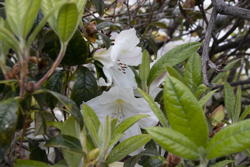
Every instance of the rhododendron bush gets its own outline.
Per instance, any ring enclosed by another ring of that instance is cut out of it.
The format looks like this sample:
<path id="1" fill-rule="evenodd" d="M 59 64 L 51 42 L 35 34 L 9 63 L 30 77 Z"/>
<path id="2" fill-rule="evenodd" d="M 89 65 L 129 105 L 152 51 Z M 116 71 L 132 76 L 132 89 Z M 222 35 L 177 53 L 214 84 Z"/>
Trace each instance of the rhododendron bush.
<path id="1" fill-rule="evenodd" d="M 205 167 L 209 166 L 218 167 L 245 167 L 250 165 L 250 125 L 249 116 L 250 112 L 249 101 L 249 46 L 250 42 L 249 21 L 250 16 L 248 0 L 240 2 L 232 0 L 227 1 L 219 0 L 208 1 L 184 0 L 90 0 L 3 0 L 0 5 L 0 149 L 0 167 L 141 167 L 190 167 L 194 166 Z"/>

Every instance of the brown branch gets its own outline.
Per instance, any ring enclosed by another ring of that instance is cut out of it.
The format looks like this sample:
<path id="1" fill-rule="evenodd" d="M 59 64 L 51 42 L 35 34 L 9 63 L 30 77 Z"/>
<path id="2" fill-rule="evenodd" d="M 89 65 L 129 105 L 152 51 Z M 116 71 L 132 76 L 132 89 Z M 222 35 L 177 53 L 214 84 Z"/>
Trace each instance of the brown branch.
<path id="1" fill-rule="evenodd" d="M 250 20 L 250 10 L 235 6 L 228 5 L 223 1 L 225 0 L 213 0 L 213 4 L 217 11 L 217 12 L 221 14 L 228 15 L 244 19 Z"/>
<path id="2" fill-rule="evenodd" d="M 202 57 L 202 69 L 203 77 L 203 81 L 206 86 L 211 86 L 211 84 L 209 83 L 207 71 L 207 66 L 210 60 L 209 59 L 209 46 L 213 31 L 215 23 L 216 18 L 217 16 L 217 12 L 214 7 L 211 15 L 205 36 L 205 39 L 203 44 Z"/>
<path id="3" fill-rule="evenodd" d="M 238 81 L 236 81 L 229 84 L 234 87 L 237 86 L 247 85 L 250 84 L 250 77 L 249 79 Z M 224 85 L 216 85 L 211 88 L 213 89 L 224 88 Z"/>
<path id="4" fill-rule="evenodd" d="M 63 44 L 62 42 L 61 47 L 61 49 L 59 54 L 57 58 L 47 73 L 36 83 L 34 85 L 33 89 L 35 89 L 35 90 L 40 88 L 43 83 L 52 75 L 61 62 L 65 54 L 67 46 L 67 44 Z"/>
<path id="5" fill-rule="evenodd" d="M 249 48 L 250 46 L 250 35 L 249 35 L 245 37 L 242 37 L 238 38 L 233 41 L 231 41 L 223 45 L 219 46 L 216 48 L 215 48 L 213 52 L 214 54 L 225 51 L 225 50 L 229 50 L 240 46 L 240 48 L 245 49 Z"/>

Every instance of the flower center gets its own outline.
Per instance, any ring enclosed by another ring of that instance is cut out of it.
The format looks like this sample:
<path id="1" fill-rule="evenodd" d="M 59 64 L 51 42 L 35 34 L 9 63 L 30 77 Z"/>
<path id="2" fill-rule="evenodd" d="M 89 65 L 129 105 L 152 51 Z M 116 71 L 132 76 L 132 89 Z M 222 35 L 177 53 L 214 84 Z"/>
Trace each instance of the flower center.
<path id="1" fill-rule="evenodd" d="M 117 63 L 119 67 L 118 70 L 122 72 L 124 74 L 126 74 L 126 70 L 128 66 L 125 64 L 120 62 L 120 60 L 117 60 Z"/>
<path id="2" fill-rule="evenodd" d="M 119 122 L 123 120 L 125 116 L 124 110 L 124 106 L 123 106 L 125 102 L 125 101 L 121 99 L 117 99 L 115 102 L 115 109 L 111 116 L 114 118 L 117 118 Z"/>

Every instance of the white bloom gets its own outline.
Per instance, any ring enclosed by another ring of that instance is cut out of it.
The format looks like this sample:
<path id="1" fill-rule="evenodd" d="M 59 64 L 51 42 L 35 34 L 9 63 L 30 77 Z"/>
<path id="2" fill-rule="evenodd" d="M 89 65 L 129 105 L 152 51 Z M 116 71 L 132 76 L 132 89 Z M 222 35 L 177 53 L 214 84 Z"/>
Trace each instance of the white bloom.
<path id="1" fill-rule="evenodd" d="M 111 59 L 114 60 L 120 61 L 122 63 L 133 66 L 137 66 L 137 65 L 141 64 L 142 55 L 142 51 L 140 47 L 137 46 L 139 43 L 140 42 L 137 36 L 136 37 L 136 32 L 134 28 L 126 30 L 125 30 L 121 32 L 115 37 L 115 41 L 113 46 L 111 48 Z"/>
<path id="2" fill-rule="evenodd" d="M 135 66 L 141 64 L 142 54 L 141 48 L 137 46 L 139 44 L 139 40 L 137 36 L 136 37 L 136 33 L 135 29 L 128 29 L 130 30 L 125 30 L 114 36 L 114 45 L 109 48 L 108 50 L 106 49 L 101 49 L 97 50 L 94 56 L 94 58 L 102 63 L 104 67 L 103 68 L 104 73 L 107 79 L 107 84 L 103 78 L 101 78 L 97 83 L 101 86 L 111 86 L 112 82 L 116 86 L 121 86 L 127 88 L 129 87 L 136 88 L 137 86 L 135 79 L 135 77 L 133 71 L 127 66 Z"/>
<path id="3" fill-rule="evenodd" d="M 105 117 L 108 115 L 114 118 L 117 118 L 120 122 L 129 117 L 139 114 L 146 114 L 149 116 L 148 117 L 140 120 L 126 131 L 123 139 L 136 135 L 141 134 L 141 132 L 140 128 L 144 128 L 156 125 L 158 121 L 154 114 L 151 110 L 147 102 L 142 98 L 135 98 L 134 96 L 133 89 L 128 89 L 122 88 L 115 86 L 117 87 L 113 87 L 107 92 L 105 92 L 101 95 L 86 102 L 86 104 L 93 108 L 102 123 L 106 122 L 105 121 Z"/>

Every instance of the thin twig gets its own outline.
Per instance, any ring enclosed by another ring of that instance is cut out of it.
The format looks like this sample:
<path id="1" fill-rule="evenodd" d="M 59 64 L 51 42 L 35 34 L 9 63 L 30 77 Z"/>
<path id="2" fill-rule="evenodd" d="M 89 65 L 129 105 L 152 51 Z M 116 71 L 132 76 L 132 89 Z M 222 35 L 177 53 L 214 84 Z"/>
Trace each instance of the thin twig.
<path id="1" fill-rule="evenodd" d="M 229 84 L 234 87 L 237 86 L 247 85 L 250 84 L 250 77 L 249 79 L 238 81 L 236 81 Z M 222 88 L 225 86 L 223 85 L 216 85 L 211 88 L 214 89 Z"/>
<path id="2" fill-rule="evenodd" d="M 226 15 L 229 15 L 240 18 L 250 20 L 250 10 L 235 6 L 228 5 L 223 1 L 225 0 L 212 0 L 216 3 L 213 3 L 213 4 L 216 9 L 218 13 Z"/>
<path id="3" fill-rule="evenodd" d="M 203 81 L 205 85 L 210 87 L 212 85 L 209 82 L 207 71 L 207 66 L 210 60 L 209 59 L 209 46 L 213 31 L 215 22 L 217 16 L 217 12 L 215 8 L 213 8 L 213 9 L 210 20 L 209 21 L 209 22 L 205 36 L 205 40 L 203 45 L 202 56 L 202 69 L 203 77 Z"/>
<path id="4" fill-rule="evenodd" d="M 67 44 L 63 44 L 63 42 L 61 45 L 61 49 L 59 54 L 57 58 L 49 70 L 38 82 L 34 84 L 34 89 L 39 89 L 44 82 L 52 75 L 61 62 L 65 54 L 67 46 Z"/>

